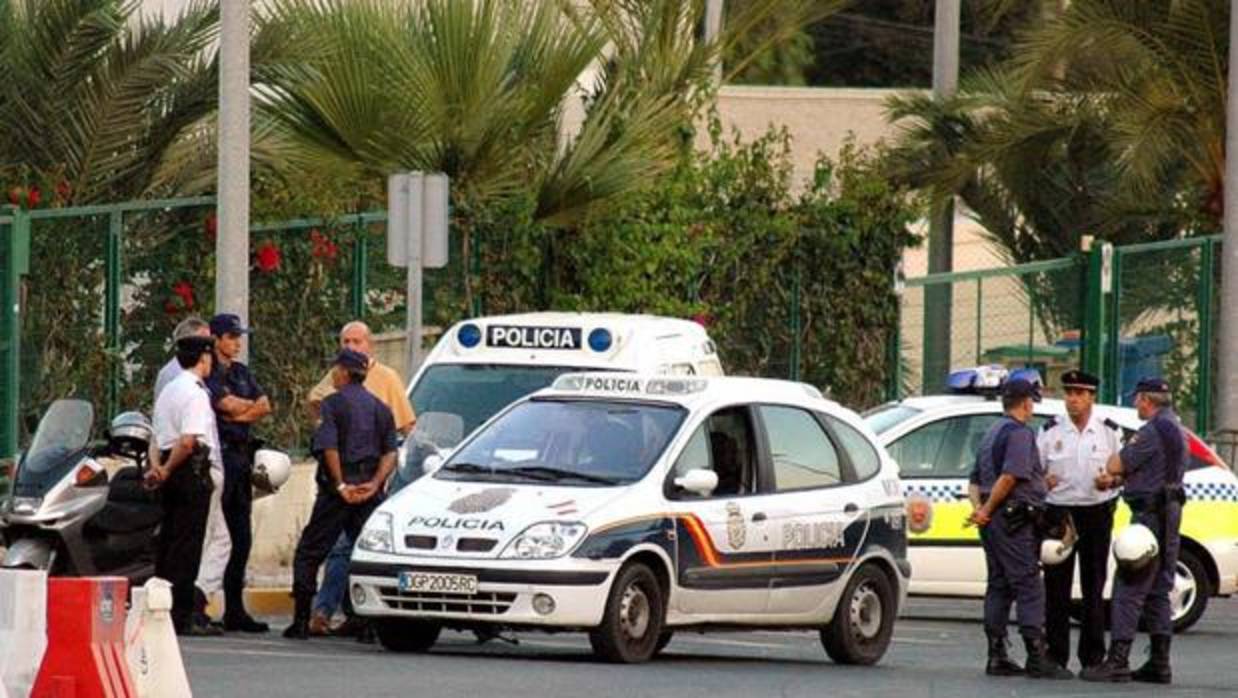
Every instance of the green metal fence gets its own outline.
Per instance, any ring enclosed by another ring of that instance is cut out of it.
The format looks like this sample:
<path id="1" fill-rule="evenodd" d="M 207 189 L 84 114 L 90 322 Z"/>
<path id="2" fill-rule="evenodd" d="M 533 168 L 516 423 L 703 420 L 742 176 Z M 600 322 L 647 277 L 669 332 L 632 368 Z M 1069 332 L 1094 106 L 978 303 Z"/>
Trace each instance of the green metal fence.
<path id="1" fill-rule="evenodd" d="M 1175 387 L 1177 405 L 1185 420 L 1201 432 L 1211 428 L 1219 276 L 1218 261 L 1219 237 L 1203 237 L 1113 248 L 1103 244 L 1072 257 L 994 269 L 931 275 L 907 280 L 902 297 L 898 345 L 890 350 L 891 397 L 941 392 L 949 368 L 993 363 L 1016 367 L 1032 366 L 1041 370 L 1053 392 L 1060 372 L 1080 365 L 1102 377 L 1102 402 L 1130 405 L 1134 383 L 1147 374 L 1164 375 Z M 949 292 L 953 309 L 950 355 L 926 355 L 923 334 L 925 314 L 938 310 L 925 300 Z"/>

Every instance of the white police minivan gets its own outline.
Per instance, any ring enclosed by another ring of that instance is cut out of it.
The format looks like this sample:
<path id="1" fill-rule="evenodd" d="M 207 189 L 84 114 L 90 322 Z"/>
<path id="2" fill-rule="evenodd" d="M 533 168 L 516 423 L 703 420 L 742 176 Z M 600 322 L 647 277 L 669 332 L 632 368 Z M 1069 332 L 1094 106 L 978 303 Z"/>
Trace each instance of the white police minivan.
<path id="1" fill-rule="evenodd" d="M 705 328 L 692 321 L 657 316 L 598 313 L 543 312 L 467 319 L 450 328 L 431 351 L 409 384 L 409 395 L 419 418 L 412 438 L 407 440 L 390 490 L 396 491 L 422 475 L 425 457 L 453 449 L 469 433 L 511 402 L 550 385 L 560 374 L 584 371 L 612 371 L 711 376 L 724 373 L 716 349 Z"/>
<path id="2" fill-rule="evenodd" d="M 380 642 L 391 651 L 421 651 L 433 646 L 441 629 L 586 631 L 598 656 L 617 662 L 644 662 L 663 648 L 675 630 L 745 627 L 818 629 L 827 654 L 840 663 L 872 664 L 884 655 L 909 581 L 903 499 L 895 465 L 860 418 L 805 384 L 752 378 L 708 378 L 593 373 L 561 375 L 552 386 L 511 405 L 465 440 L 433 474 L 418 480 L 380 506 L 359 537 L 352 560 L 350 594 L 357 613 L 374 618 Z"/>

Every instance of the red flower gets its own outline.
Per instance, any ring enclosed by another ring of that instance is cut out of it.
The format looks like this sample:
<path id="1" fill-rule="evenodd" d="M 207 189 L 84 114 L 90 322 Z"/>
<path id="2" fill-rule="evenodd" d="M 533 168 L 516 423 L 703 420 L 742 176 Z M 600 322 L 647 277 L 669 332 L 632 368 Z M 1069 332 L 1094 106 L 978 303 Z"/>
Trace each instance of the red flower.
<path id="1" fill-rule="evenodd" d="M 194 306 L 194 291 L 192 285 L 186 281 L 181 281 L 173 286 L 172 291 L 181 300 L 185 310 L 192 310 Z"/>
<path id="2" fill-rule="evenodd" d="M 256 253 L 256 262 L 259 270 L 265 273 L 270 273 L 278 270 L 281 262 L 281 251 L 273 242 L 267 241 L 260 246 Z"/>
<path id="3" fill-rule="evenodd" d="M 71 186 L 67 180 L 62 180 L 56 185 L 55 192 L 57 201 L 66 202 L 70 199 L 72 191 Z"/>
<path id="4" fill-rule="evenodd" d="M 207 238 L 212 243 L 216 241 L 217 233 L 217 218 L 215 214 L 211 212 L 204 220 L 204 231 Z"/>
<path id="5" fill-rule="evenodd" d="M 41 200 L 41 190 L 36 186 L 32 186 L 27 193 L 27 204 L 30 209 L 37 208 Z"/>
<path id="6" fill-rule="evenodd" d="M 338 247 L 336 243 L 315 228 L 310 230 L 310 236 L 312 247 L 312 255 L 316 258 L 334 261 L 338 254 Z"/>
<path id="7" fill-rule="evenodd" d="M 692 321 L 706 328 L 710 327 L 713 323 L 713 317 L 708 313 L 698 313 L 692 317 Z"/>

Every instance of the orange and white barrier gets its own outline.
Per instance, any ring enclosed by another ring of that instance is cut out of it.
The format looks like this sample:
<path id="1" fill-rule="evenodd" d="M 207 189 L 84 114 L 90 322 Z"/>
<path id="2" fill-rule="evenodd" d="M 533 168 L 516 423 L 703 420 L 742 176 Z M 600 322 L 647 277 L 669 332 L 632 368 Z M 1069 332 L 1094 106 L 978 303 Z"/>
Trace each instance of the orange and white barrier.
<path id="1" fill-rule="evenodd" d="M 125 658 L 124 637 L 128 581 L 118 577 L 95 578 L 51 578 L 47 584 L 47 647 L 30 698 L 137 698 Z"/>
<path id="2" fill-rule="evenodd" d="M 0 698 L 28 696 L 42 661 L 46 647 L 47 597 L 47 575 L 44 571 L 0 569 Z"/>
<path id="3" fill-rule="evenodd" d="M 143 587 L 134 589 L 131 609 L 125 632 L 126 656 L 130 674 L 133 678 L 137 697 L 142 698 L 191 698 L 192 694 L 179 649 L 179 645 L 170 616 L 172 602 L 171 583 L 159 578 L 152 578 Z"/>

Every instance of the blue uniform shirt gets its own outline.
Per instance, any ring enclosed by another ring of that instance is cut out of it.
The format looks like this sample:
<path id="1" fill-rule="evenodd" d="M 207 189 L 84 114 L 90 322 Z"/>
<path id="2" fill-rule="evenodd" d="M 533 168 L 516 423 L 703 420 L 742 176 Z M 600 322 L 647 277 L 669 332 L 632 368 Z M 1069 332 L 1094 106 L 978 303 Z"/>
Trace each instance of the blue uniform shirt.
<path id="1" fill-rule="evenodd" d="M 331 448 L 339 451 L 342 466 L 375 460 L 396 449 L 397 441 L 393 415 L 390 409 L 360 384 L 349 383 L 337 392 L 324 399 L 321 406 L 321 423 L 314 435 L 313 448 L 316 454 Z"/>
<path id="2" fill-rule="evenodd" d="M 213 365 L 212 372 L 205 382 L 211 394 L 212 405 L 216 407 L 218 428 L 220 441 L 225 444 L 249 441 L 251 425 L 247 423 L 240 423 L 229 420 L 217 407 L 219 401 L 226 397 L 235 397 L 248 400 L 256 400 L 266 394 L 245 364 L 233 361 L 226 367 L 217 360 Z"/>
<path id="3" fill-rule="evenodd" d="M 971 482 L 978 485 L 983 494 L 988 495 L 1002 474 L 1009 474 L 1017 480 L 1006 501 L 1011 503 L 1020 502 L 1039 505 L 1044 502 L 1047 491 L 1045 480 L 1045 470 L 1041 462 L 1036 444 L 1036 434 L 1029 426 L 1007 416 L 991 427 L 982 440 L 971 476 Z"/>
<path id="4" fill-rule="evenodd" d="M 1163 408 L 1141 427 L 1120 452 L 1125 482 L 1124 497 L 1139 497 L 1158 493 L 1167 485 L 1181 485 L 1186 466 L 1187 452 L 1185 437 L 1176 414 L 1169 408 Z"/>

